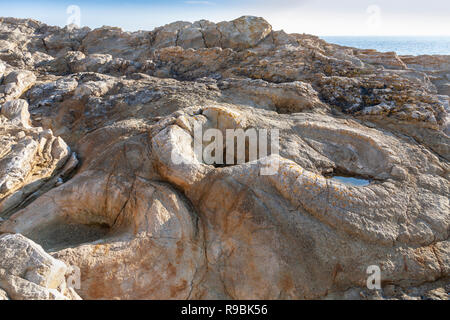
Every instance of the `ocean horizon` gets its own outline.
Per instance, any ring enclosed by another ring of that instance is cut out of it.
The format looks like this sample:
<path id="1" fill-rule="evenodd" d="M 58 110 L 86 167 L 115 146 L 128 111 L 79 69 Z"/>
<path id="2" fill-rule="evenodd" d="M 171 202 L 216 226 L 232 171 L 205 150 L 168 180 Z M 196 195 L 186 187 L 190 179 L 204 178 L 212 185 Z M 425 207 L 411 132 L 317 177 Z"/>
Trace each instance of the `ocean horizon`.
<path id="1" fill-rule="evenodd" d="M 380 52 L 389 52 L 393 51 L 400 55 L 450 55 L 450 36 L 321 36 L 320 38 L 330 43 L 363 49 L 374 49 Z"/>

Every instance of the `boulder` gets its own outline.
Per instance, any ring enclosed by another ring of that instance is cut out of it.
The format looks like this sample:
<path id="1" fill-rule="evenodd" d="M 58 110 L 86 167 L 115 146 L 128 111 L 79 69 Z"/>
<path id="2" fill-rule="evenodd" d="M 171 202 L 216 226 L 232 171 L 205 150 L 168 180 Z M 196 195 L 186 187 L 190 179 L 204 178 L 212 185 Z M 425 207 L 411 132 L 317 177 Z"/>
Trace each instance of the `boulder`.
<path id="1" fill-rule="evenodd" d="M 36 80 L 36 77 L 33 72 L 25 70 L 20 70 L 18 71 L 13 71 L 6 75 L 0 88 L 0 103 L 11 100 L 19 98 L 22 94 L 32 86 Z"/>
<path id="2" fill-rule="evenodd" d="M 46 253 L 40 246 L 19 234 L 8 234 L 0 236 L 0 287 L 7 293 L 7 297 L 16 300 L 66 300 L 68 299 L 63 292 L 57 291 L 64 287 L 66 281 L 65 274 L 66 276 L 67 267 L 63 262 L 55 259 Z"/>
<path id="3" fill-rule="evenodd" d="M 11 124 L 21 126 L 26 128 L 30 128 L 30 115 L 28 111 L 28 104 L 26 100 L 18 99 L 20 100 L 15 100 L 9 101 L 4 104 L 1 109 L 1 114 L 3 115 L 11 121 Z"/>

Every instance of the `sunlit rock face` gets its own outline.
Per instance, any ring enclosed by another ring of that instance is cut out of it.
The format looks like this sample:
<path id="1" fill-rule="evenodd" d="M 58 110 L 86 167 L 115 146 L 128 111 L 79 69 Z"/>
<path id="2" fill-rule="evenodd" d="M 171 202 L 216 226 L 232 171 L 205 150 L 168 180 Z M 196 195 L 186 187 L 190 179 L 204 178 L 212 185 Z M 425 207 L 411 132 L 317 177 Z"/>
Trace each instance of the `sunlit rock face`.
<path id="1" fill-rule="evenodd" d="M 118 28 L 104 27 L 95 30 L 53 27 L 31 20 L 0 18 L 0 242 L 8 243 L 8 251 L 0 259 L 0 299 L 126 299 L 337 299 L 420 298 L 445 299 L 450 288 L 449 119 L 450 56 L 415 57 L 337 46 L 310 35 L 274 31 L 268 22 L 258 17 L 244 17 L 228 22 L 176 22 L 151 31 L 125 32 Z M 250 139 L 243 144 L 243 158 L 234 155 L 231 162 L 210 161 L 197 148 L 212 150 L 211 159 L 223 160 L 232 148 L 225 145 L 214 145 L 197 130 L 225 139 L 229 130 L 269 134 L 253 153 Z M 41 258 L 33 266 L 47 270 L 43 279 L 11 270 L 8 259 L 27 266 L 22 253 L 26 245 Z M 381 289 L 373 292 L 366 286 L 369 266 L 378 266 L 381 272 Z M 67 269 L 74 265 L 80 270 L 80 287 L 68 288 Z"/>
<path id="2" fill-rule="evenodd" d="M 74 290 L 67 283 L 66 274 L 69 268 L 66 264 L 61 261 L 55 259 L 48 254 L 38 245 L 30 240 L 19 234 L 0 235 L 0 285 L 2 288 L 0 291 L 0 300 L 6 300 L 10 299 L 19 300 L 80 300 L 80 298 Z"/>

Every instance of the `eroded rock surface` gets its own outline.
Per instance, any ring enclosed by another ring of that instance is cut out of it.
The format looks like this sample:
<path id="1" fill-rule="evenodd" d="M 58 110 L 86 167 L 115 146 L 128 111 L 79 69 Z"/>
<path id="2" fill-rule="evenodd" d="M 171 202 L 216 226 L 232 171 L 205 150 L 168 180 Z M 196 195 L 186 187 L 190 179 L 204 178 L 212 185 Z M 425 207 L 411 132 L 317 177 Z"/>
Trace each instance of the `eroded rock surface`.
<path id="1" fill-rule="evenodd" d="M 125 32 L 118 28 L 104 27 L 95 30 L 51 27 L 36 21 L 0 18 L 0 44 L 0 97 L 1 109 L 0 188 L 0 230 L 6 238 L 18 233 L 42 245 L 55 258 L 81 270 L 81 286 L 77 293 L 85 299 L 447 299 L 450 280 L 449 129 L 449 102 L 450 56 L 408 56 L 337 46 L 310 35 L 277 32 L 262 18 L 244 17 L 228 22 L 176 22 L 151 31 Z M 218 129 L 225 136 L 228 129 L 278 132 L 280 152 L 254 157 L 248 148 L 244 161 L 224 165 L 208 162 L 196 153 L 195 130 Z M 0 294 L 0 299 L 15 298 L 16 289 L 43 285 L 22 275 L 12 274 Z M 366 287 L 368 266 L 380 266 L 383 290 L 371 291 Z M 330 177 L 343 176 L 367 180 L 362 186 L 349 185 Z M 260 174 L 276 163 L 273 174 Z M 42 293 L 27 298 L 57 297 Z"/>
<path id="2" fill-rule="evenodd" d="M 55 137 L 50 129 L 45 130 L 41 127 L 31 127 L 30 122 L 30 117 L 27 100 L 11 100 L 2 105 L 0 116 L 0 137 L 1 141 L 0 152 L 0 213 L 7 216 L 16 208 L 22 206 L 28 201 L 42 194 L 74 168 L 73 158 L 77 159 L 67 145 L 61 137 Z"/>
<path id="3" fill-rule="evenodd" d="M 68 268 L 64 262 L 55 259 L 46 253 L 40 246 L 19 234 L 11 235 L 0 235 L 0 299 L 29 300 L 79 300 L 80 298 L 74 290 L 67 286 L 66 275 Z"/>

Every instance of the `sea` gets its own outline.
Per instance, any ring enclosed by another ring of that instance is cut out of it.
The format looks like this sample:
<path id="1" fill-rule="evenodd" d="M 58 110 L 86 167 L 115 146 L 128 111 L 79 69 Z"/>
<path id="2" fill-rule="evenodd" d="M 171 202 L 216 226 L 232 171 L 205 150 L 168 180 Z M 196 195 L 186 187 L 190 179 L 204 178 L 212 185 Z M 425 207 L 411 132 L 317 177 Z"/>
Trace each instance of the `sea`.
<path id="1" fill-rule="evenodd" d="M 340 45 L 365 49 L 375 49 L 380 52 L 389 52 L 393 51 L 400 55 L 450 55 L 450 36 L 437 36 L 429 37 L 419 36 L 415 37 L 411 36 L 322 36 L 321 38 L 328 42 Z"/>

